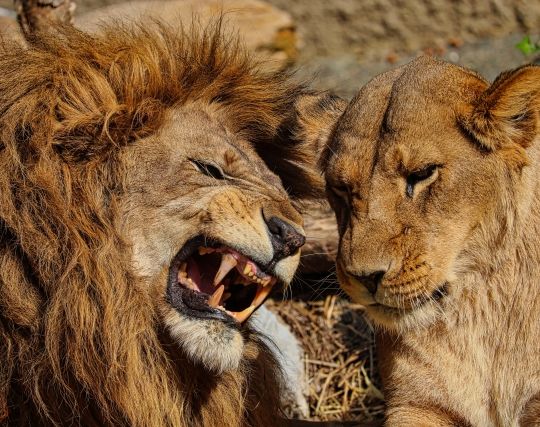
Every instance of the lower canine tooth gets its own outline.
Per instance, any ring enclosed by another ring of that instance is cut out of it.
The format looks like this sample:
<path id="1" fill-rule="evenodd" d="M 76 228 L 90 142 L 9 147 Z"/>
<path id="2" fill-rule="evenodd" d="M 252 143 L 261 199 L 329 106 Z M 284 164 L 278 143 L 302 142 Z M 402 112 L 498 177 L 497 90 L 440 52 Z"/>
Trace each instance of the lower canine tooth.
<path id="1" fill-rule="evenodd" d="M 255 305 L 251 305 L 251 306 L 238 313 L 234 313 L 234 318 L 240 323 L 242 323 L 255 311 L 256 307 Z"/>
<path id="2" fill-rule="evenodd" d="M 264 286 L 258 288 L 255 298 L 251 305 L 253 305 L 257 307 L 264 302 L 265 299 L 271 291 L 272 287 Z"/>
<path id="3" fill-rule="evenodd" d="M 208 300 L 207 304 L 212 307 L 216 308 L 219 304 L 225 288 L 223 285 L 222 285 L 217 288 L 217 289 L 213 294 Z"/>

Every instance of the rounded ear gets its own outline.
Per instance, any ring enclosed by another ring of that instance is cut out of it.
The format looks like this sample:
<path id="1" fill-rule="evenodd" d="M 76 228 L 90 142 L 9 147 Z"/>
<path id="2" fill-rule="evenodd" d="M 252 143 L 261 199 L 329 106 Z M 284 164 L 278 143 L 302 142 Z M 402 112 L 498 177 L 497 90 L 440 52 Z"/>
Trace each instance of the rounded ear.
<path id="1" fill-rule="evenodd" d="M 282 123 L 276 137 L 271 144 L 261 144 L 255 148 L 266 163 L 281 179 L 284 186 L 292 197 L 303 199 L 324 197 L 324 180 L 319 167 L 319 161 L 327 145 L 328 140 L 335 125 L 347 105 L 346 101 L 328 92 L 317 93 L 311 92 L 302 94 L 296 99 L 293 109 Z"/>
<path id="2" fill-rule="evenodd" d="M 461 123 L 467 132 L 477 140 L 482 147 L 491 150 L 507 147 L 513 144 L 517 144 L 522 148 L 527 148 L 538 134 L 540 99 L 540 66 L 528 65 L 501 74 L 486 91 L 481 94 L 474 104 L 471 113 L 461 119 Z"/>

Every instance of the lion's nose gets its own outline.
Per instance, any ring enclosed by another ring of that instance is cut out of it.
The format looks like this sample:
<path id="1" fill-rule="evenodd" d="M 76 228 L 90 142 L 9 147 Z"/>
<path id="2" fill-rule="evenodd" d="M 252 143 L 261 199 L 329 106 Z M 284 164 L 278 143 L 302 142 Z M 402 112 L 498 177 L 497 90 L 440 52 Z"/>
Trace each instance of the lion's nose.
<path id="1" fill-rule="evenodd" d="M 274 261 L 278 261 L 294 254 L 298 251 L 298 249 L 304 245 L 305 241 L 305 236 L 298 232 L 295 227 L 280 218 L 274 216 L 267 220 L 265 219 L 269 233 L 274 252 Z"/>
<path id="2" fill-rule="evenodd" d="M 369 292 L 373 295 L 377 292 L 378 287 L 382 280 L 385 274 L 385 271 L 376 271 L 371 273 L 366 273 L 359 275 L 352 275 L 356 280 L 366 287 Z"/>

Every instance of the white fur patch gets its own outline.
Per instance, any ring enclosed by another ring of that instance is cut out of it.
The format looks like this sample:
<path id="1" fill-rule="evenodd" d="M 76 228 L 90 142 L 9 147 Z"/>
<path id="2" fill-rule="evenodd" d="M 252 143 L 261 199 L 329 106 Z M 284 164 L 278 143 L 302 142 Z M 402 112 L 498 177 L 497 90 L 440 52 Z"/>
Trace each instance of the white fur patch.
<path id="1" fill-rule="evenodd" d="M 242 335 L 236 330 L 217 320 L 191 319 L 170 308 L 164 319 L 172 337 L 176 340 L 179 345 L 193 361 L 201 364 L 209 370 L 218 374 L 238 368 L 243 355 L 244 343 Z"/>

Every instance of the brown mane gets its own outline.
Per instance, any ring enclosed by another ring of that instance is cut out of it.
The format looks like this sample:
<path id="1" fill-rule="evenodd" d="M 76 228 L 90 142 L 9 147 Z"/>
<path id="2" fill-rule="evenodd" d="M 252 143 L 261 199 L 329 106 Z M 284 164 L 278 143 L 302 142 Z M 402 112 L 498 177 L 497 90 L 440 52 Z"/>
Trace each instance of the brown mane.
<path id="1" fill-rule="evenodd" d="M 154 23 L 150 28 L 118 26 L 105 28 L 100 35 L 90 36 L 68 26 L 50 34 L 39 34 L 28 48 L 5 42 L 0 52 L 0 282 L 0 422 L 29 425 L 82 423 L 86 425 L 222 425 L 275 425 L 278 388 L 274 362 L 263 344 L 249 346 L 242 370 L 214 378 L 184 358 L 175 347 L 171 352 L 156 326 L 156 317 L 150 296 L 140 290 L 131 272 L 124 245 L 114 223 L 117 195 L 122 192 L 122 173 L 115 159 L 121 147 L 158 130 L 166 109 L 192 101 L 211 103 L 224 110 L 228 128 L 255 143 L 271 140 L 300 90 L 284 73 L 260 73 L 237 43 L 224 37 L 219 25 L 203 31 L 180 32 Z"/>

